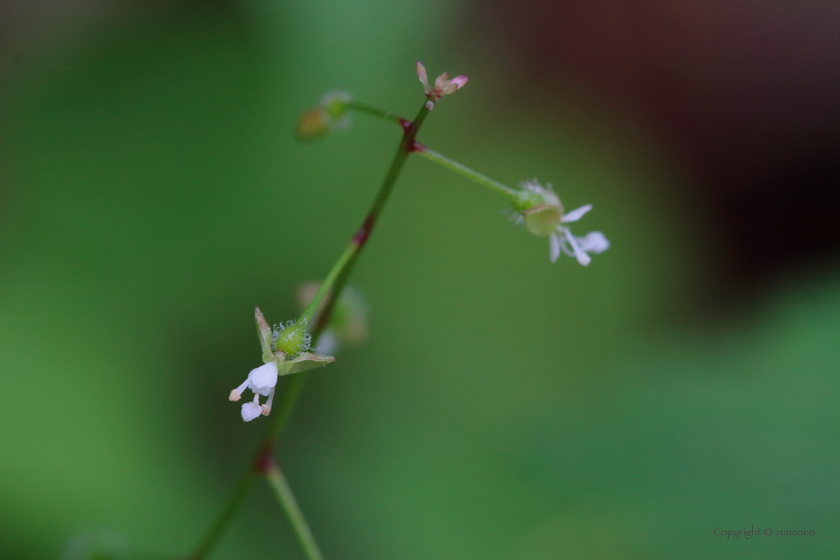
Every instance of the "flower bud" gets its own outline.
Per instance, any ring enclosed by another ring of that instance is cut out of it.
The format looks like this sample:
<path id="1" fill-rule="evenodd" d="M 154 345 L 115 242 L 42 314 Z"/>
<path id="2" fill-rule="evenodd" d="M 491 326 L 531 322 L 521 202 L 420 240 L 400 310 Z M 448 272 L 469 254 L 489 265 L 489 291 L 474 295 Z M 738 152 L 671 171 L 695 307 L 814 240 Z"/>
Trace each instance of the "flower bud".
<path id="1" fill-rule="evenodd" d="M 430 86 L 427 72 L 423 64 L 419 61 L 416 62 L 416 71 L 419 79 L 423 85 L 425 93 L 432 105 L 426 107 L 429 109 L 433 108 L 435 102 L 444 96 L 448 95 L 462 88 L 468 81 L 468 76 L 462 75 L 450 80 L 447 72 L 442 73 L 435 81 L 434 88 Z"/>
<path id="2" fill-rule="evenodd" d="M 349 123 L 341 123 L 341 120 L 349 116 L 349 110 L 346 105 L 351 99 L 350 94 L 344 91 L 336 90 L 325 94 L 321 101 L 321 106 L 325 111 L 332 126 L 340 126 Z"/>
<path id="3" fill-rule="evenodd" d="M 330 130 L 325 112 L 322 108 L 318 107 L 308 111 L 301 116 L 297 124 L 296 134 L 302 140 L 315 140 L 325 135 Z"/>
<path id="4" fill-rule="evenodd" d="M 351 112 L 347 105 L 352 98 L 348 92 L 337 90 L 324 95 L 318 107 L 311 109 L 302 115 L 297 124 L 297 137 L 303 140 L 315 140 L 325 135 L 330 130 L 349 127 L 351 120 Z"/>

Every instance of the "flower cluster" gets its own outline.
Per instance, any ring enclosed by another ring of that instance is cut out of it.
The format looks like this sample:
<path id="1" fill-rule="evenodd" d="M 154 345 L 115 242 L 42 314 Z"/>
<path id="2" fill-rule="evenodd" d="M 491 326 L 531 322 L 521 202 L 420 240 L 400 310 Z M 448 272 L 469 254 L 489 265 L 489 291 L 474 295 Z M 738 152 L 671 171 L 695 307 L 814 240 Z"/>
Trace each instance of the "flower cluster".
<path id="1" fill-rule="evenodd" d="M 448 73 L 445 72 L 436 78 L 433 89 L 429 84 L 427 72 L 423 64 L 419 61 L 416 62 L 416 70 L 418 77 L 423 85 L 425 93 L 428 99 L 426 107 L 431 110 L 439 99 L 456 91 L 465 86 L 468 80 L 468 76 L 462 75 L 450 80 Z"/>
<path id="2" fill-rule="evenodd" d="M 590 265 L 591 259 L 588 253 L 597 254 L 606 251 L 610 245 L 604 234 L 598 231 L 592 232 L 582 237 L 574 236 L 565 224 L 576 222 L 593 208 L 588 204 L 566 213 L 560 200 L 550 184 L 544 187 L 535 180 L 521 182 L 514 207 L 517 223 L 524 223 L 531 233 L 538 236 L 549 236 L 550 258 L 552 263 L 557 261 L 561 253 L 575 257 L 582 266 Z"/>
<path id="3" fill-rule="evenodd" d="M 270 412 L 275 392 L 278 376 L 302 372 L 335 361 L 335 357 L 316 354 L 308 352 L 310 338 L 306 330 L 306 323 L 292 321 L 279 325 L 272 329 L 265 319 L 259 308 L 254 308 L 258 334 L 263 353 L 263 365 L 252 370 L 245 381 L 230 393 L 229 400 L 235 402 L 240 400 L 243 392 L 249 388 L 254 394 L 254 400 L 242 405 L 241 414 L 244 421 L 248 422 L 262 415 L 267 416 Z M 260 395 L 268 397 L 265 404 L 260 404 L 259 399 Z"/>

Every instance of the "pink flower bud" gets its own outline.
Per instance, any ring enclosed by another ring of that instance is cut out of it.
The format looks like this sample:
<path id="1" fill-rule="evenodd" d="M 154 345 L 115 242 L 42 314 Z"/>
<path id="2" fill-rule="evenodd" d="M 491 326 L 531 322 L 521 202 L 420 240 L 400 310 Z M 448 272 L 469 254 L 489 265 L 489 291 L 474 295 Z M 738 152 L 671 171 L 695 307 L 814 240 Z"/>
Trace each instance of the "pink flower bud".
<path id="1" fill-rule="evenodd" d="M 427 96 L 432 95 L 432 90 L 429 84 L 428 79 L 427 72 L 423 64 L 419 61 L 417 61 L 416 66 L 416 70 L 418 77 L 423 85 L 424 86 L 424 90 Z"/>
<path id="2" fill-rule="evenodd" d="M 469 79 L 467 75 L 458 76 L 451 81 L 451 85 L 456 85 L 455 90 L 462 88 L 467 83 Z"/>

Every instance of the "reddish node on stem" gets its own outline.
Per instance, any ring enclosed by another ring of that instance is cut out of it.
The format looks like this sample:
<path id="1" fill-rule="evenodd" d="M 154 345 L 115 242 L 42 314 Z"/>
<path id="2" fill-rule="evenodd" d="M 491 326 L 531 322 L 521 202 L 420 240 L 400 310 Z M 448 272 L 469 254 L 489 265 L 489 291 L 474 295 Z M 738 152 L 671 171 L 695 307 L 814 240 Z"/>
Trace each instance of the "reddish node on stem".
<path id="1" fill-rule="evenodd" d="M 261 474 L 265 474 L 274 467 L 275 463 L 274 459 L 271 454 L 270 450 L 265 450 L 258 456 L 254 463 L 254 469 L 257 473 Z"/>
<path id="2" fill-rule="evenodd" d="M 420 143 L 415 141 L 412 145 L 411 150 L 409 151 L 416 152 L 422 152 L 426 150 L 425 146 L 424 145 Z"/>
<path id="3" fill-rule="evenodd" d="M 399 120 L 399 124 L 401 125 L 405 132 L 409 132 L 408 131 L 412 125 L 412 122 L 406 119 L 402 118 Z"/>
<path id="4" fill-rule="evenodd" d="M 375 222 L 375 217 L 372 215 L 368 215 L 363 224 L 356 233 L 353 238 L 353 242 L 360 247 L 364 245 L 372 229 Z"/>

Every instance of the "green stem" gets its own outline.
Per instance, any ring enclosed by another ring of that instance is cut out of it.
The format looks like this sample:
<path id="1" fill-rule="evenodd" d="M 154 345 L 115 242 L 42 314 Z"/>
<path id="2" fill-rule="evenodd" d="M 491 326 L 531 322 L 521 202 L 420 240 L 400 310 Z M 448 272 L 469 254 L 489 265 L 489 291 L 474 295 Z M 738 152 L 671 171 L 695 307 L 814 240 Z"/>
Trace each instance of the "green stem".
<path id="1" fill-rule="evenodd" d="M 389 170 L 384 179 L 379 192 L 366 218 L 354 237 L 350 244 L 358 244 L 358 251 L 354 253 L 340 275 L 336 280 L 334 293 L 325 306 L 319 318 L 316 328 L 319 333 L 327 326 L 335 305 L 355 265 L 361 250 L 369 237 L 378 218 L 409 155 L 415 151 L 416 137 L 418 132 L 429 112 L 424 104 L 414 121 L 406 128 L 403 138 L 393 159 Z"/>
<path id="2" fill-rule="evenodd" d="M 351 242 L 333 266 L 311 301 L 298 320 L 298 322 L 308 322 L 315 313 L 324 296 L 328 293 L 333 284 L 349 261 L 358 250 L 357 246 Z"/>
<path id="3" fill-rule="evenodd" d="M 234 514 L 244 500 L 256 479 L 257 473 L 254 469 L 249 468 L 241 476 L 232 494 L 208 532 L 197 548 L 193 555 L 187 558 L 196 560 L 203 559 L 214 547 L 232 518 Z"/>
<path id="4" fill-rule="evenodd" d="M 387 120 L 395 122 L 401 126 L 408 122 L 408 121 L 393 113 L 367 104 L 352 101 L 344 104 L 349 109 L 354 110 Z"/>
<path id="5" fill-rule="evenodd" d="M 424 157 L 477 183 L 488 188 L 493 191 L 506 197 L 515 203 L 518 199 L 518 191 L 502 184 L 479 173 L 424 146 L 417 144 L 415 147 L 415 152 Z"/>
<path id="6" fill-rule="evenodd" d="M 265 472 L 266 479 L 278 499 L 288 518 L 308 560 L 324 560 L 310 529 L 296 500 L 289 484 L 276 463 L 272 461 Z"/>
<path id="7" fill-rule="evenodd" d="M 415 152 L 436 163 L 476 182 L 508 198 L 514 202 L 518 200 L 517 191 L 477 172 L 420 144 L 416 144 L 413 148 Z M 353 101 L 346 103 L 346 107 L 386 120 L 392 121 L 404 126 L 409 122 L 391 112 L 366 104 Z"/>
<path id="8" fill-rule="evenodd" d="M 309 321 L 315 313 L 322 300 L 333 286 L 337 279 L 341 279 L 340 290 L 346 281 L 358 255 L 365 243 L 389 196 L 407 158 L 414 149 L 416 134 L 426 117 L 429 111 L 424 105 L 412 124 L 407 128 L 378 194 L 364 222 L 344 251 L 332 268 L 298 321 Z M 333 296 L 321 316 L 331 316 L 331 310 L 338 298 Z M 404 120 L 395 116 L 400 122 Z"/>
<path id="9" fill-rule="evenodd" d="M 316 346 L 319 337 L 328 324 L 336 302 L 339 298 L 362 249 L 365 245 L 403 167 L 415 144 L 416 136 L 428 113 L 424 105 L 413 122 L 404 127 L 405 132 L 389 169 L 369 212 L 362 225 L 330 271 L 310 304 L 300 318 L 309 320 L 322 299 L 329 293 L 326 303 L 312 332 L 312 345 Z M 255 477 L 267 471 L 266 463 L 270 461 L 274 445 L 287 426 L 293 413 L 309 373 L 304 372 L 293 375 L 285 385 L 273 409 L 269 426 L 255 454 L 253 466 L 242 475 L 235 489 L 200 545 L 189 559 L 202 560 L 212 551 L 247 493 Z"/>

